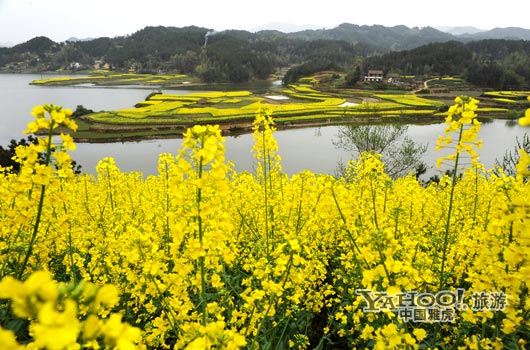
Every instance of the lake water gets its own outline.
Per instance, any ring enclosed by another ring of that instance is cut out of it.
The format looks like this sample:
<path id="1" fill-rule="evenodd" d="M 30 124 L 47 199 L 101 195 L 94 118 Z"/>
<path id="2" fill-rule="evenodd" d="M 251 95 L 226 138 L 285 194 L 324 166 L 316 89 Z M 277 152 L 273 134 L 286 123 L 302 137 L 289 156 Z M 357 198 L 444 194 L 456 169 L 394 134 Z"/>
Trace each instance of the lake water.
<path id="1" fill-rule="evenodd" d="M 7 145 L 10 140 L 25 137 L 22 132 L 33 118 L 30 113 L 35 105 L 51 103 L 75 110 L 77 104 L 96 111 L 130 107 L 147 96 L 154 89 L 139 87 L 95 87 L 91 86 L 45 87 L 28 85 L 31 80 L 40 79 L 43 75 L 21 74 L 0 74 L 0 145 Z M 338 161 L 346 162 L 350 157 L 348 152 L 336 148 L 331 141 L 336 137 L 338 125 L 279 131 L 275 135 L 279 145 L 279 152 L 282 158 L 282 168 L 290 175 L 306 169 L 319 173 L 333 174 Z M 147 175 L 156 174 L 158 155 L 162 153 L 177 153 L 181 145 L 181 138 L 132 142 L 91 144 L 87 143 L 79 143 L 76 151 L 72 153 L 73 158 L 82 166 L 83 171 L 94 174 L 97 162 L 104 157 L 114 157 L 121 171 L 140 171 Z M 530 130 L 506 120 L 496 120 L 483 124 L 480 134 L 484 141 L 484 146 L 480 153 L 481 161 L 488 167 L 492 167 L 496 158 L 501 159 L 506 150 L 512 150 L 515 145 L 515 139 Z M 415 142 L 429 144 L 424 160 L 430 168 L 426 176 L 430 176 L 438 172 L 433 167 L 440 153 L 435 151 L 436 138 L 443 132 L 444 125 L 440 123 L 427 125 L 409 125 L 408 134 Z M 236 170 L 241 171 L 246 170 L 251 171 L 256 167 L 251 152 L 253 141 L 251 134 L 234 137 L 226 137 L 226 158 L 234 162 Z M 171 93 L 188 93 L 193 91 L 179 90 L 171 90 Z M 267 89 L 262 83 L 259 89 Z"/>

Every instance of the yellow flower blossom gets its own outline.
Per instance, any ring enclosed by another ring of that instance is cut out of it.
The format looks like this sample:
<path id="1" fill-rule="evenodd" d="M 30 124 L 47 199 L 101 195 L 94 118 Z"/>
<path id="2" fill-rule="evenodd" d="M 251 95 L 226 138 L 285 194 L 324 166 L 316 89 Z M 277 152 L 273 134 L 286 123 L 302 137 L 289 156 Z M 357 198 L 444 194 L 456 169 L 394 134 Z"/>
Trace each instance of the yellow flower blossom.
<path id="1" fill-rule="evenodd" d="M 419 343 L 427 337 L 427 335 L 426 331 L 422 328 L 414 328 L 413 333 Z"/>
<path id="2" fill-rule="evenodd" d="M 2 349 L 5 350 L 17 350 L 22 349 L 22 346 L 18 344 L 18 343 L 14 334 L 13 331 L 7 330 L 0 328 L 0 344 L 2 344 Z"/>
<path id="3" fill-rule="evenodd" d="M 530 155 L 529 155 L 522 149 L 520 149 L 519 152 L 520 156 L 519 161 L 516 165 L 516 169 L 517 177 L 520 178 L 526 177 L 530 176 L 530 168 L 529 170 L 530 162 Z"/>
<path id="4" fill-rule="evenodd" d="M 32 111 L 31 114 L 37 118 L 44 118 L 46 110 L 42 107 L 44 106 L 37 105 L 39 106 L 35 106 Z"/>
<path id="5" fill-rule="evenodd" d="M 519 122 L 518 120 L 519 125 L 524 126 L 530 126 L 530 108 L 525 111 L 525 115 L 521 118 L 520 117 Z M 529 97 L 529 102 L 530 100 L 530 95 Z"/>
<path id="6" fill-rule="evenodd" d="M 71 347 L 77 343 L 77 339 L 81 330 L 81 324 L 77 317 L 77 306 L 75 302 L 71 300 L 66 300 L 64 304 L 64 311 L 57 311 L 54 303 L 50 302 L 45 303 L 39 310 L 37 322 L 32 327 L 32 331 L 34 338 L 34 345 L 38 348 L 44 348 L 52 350 L 60 350 Z"/>
<path id="7" fill-rule="evenodd" d="M 76 146 L 73 139 L 70 135 L 61 133 L 60 136 L 60 137 L 62 141 L 62 145 L 68 150 L 75 150 L 76 148 Z"/>
<path id="8" fill-rule="evenodd" d="M 117 288 L 113 285 L 106 284 L 100 287 L 97 292 L 95 300 L 95 305 L 103 305 L 108 307 L 112 307 L 118 304 L 119 300 L 119 294 Z"/>
<path id="9" fill-rule="evenodd" d="M 31 134 L 36 133 L 39 129 L 39 123 L 36 122 L 38 121 L 33 121 L 29 123 L 28 122 L 27 129 L 23 132 L 26 134 Z"/>
<path id="10" fill-rule="evenodd" d="M 65 121 L 66 117 L 65 113 L 61 110 L 55 110 L 52 110 L 50 114 L 52 119 L 54 123 L 59 124 L 63 123 Z"/>

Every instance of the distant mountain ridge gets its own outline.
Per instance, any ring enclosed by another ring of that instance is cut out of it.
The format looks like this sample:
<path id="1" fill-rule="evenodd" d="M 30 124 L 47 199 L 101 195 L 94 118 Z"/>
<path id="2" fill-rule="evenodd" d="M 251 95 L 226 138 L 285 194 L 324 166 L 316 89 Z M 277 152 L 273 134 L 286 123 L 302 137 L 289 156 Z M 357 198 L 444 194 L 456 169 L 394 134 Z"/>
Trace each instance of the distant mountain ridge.
<path id="1" fill-rule="evenodd" d="M 341 40 L 349 42 L 353 44 L 363 44 L 369 46 L 376 52 L 380 52 L 411 49 L 420 46 L 433 42 L 439 42 L 455 40 L 455 37 L 447 33 L 442 32 L 431 27 L 419 28 L 412 28 L 402 25 L 391 27 L 387 27 L 380 25 L 357 25 L 348 23 L 344 23 L 332 29 L 309 30 L 288 34 L 292 38 L 296 38 L 308 40 Z"/>
<path id="2" fill-rule="evenodd" d="M 70 42 L 81 41 L 90 41 L 96 39 L 91 37 L 87 38 L 82 38 L 82 39 L 75 37 L 69 37 L 69 38 L 65 40 L 68 41 L 72 41 Z"/>
<path id="3" fill-rule="evenodd" d="M 519 40 L 530 40 L 530 30 L 518 27 L 509 27 L 507 28 L 495 28 L 488 31 L 479 32 L 474 34 L 463 34 L 457 37 L 465 40 L 466 39 L 476 40 L 493 39 Z"/>
<path id="4" fill-rule="evenodd" d="M 322 27 L 310 24 L 301 25 L 284 22 L 270 22 L 272 23 L 267 23 L 254 28 L 249 31 L 253 32 L 266 31 L 270 30 L 273 31 L 278 31 L 284 33 L 290 33 L 297 32 L 305 30 L 311 30 L 322 29 Z"/>
<path id="5" fill-rule="evenodd" d="M 488 30 L 480 29 L 475 27 L 469 26 L 460 26 L 454 27 L 444 26 L 440 27 L 438 26 L 434 28 L 436 29 L 456 36 L 465 34 L 470 35 L 476 34 L 478 33 L 485 32 Z"/>
<path id="6" fill-rule="evenodd" d="M 472 27 L 457 27 L 453 28 L 455 33 L 463 33 L 457 35 L 442 31 L 432 27 L 412 28 L 402 25 L 390 27 L 379 25 L 357 25 L 348 23 L 344 23 L 332 29 L 306 30 L 288 34 L 293 38 L 300 38 L 310 40 L 320 39 L 333 40 L 342 40 L 350 42 L 354 44 L 368 44 L 380 50 L 386 47 L 390 51 L 408 50 L 434 42 L 445 42 L 453 40 L 465 42 L 473 40 L 496 39 L 519 40 L 530 40 L 530 29 L 516 27 L 504 28 L 496 28 L 491 30 L 485 31 Z"/>
<path id="7" fill-rule="evenodd" d="M 374 68 L 403 73 L 426 74 L 466 73 L 459 68 L 469 68 L 493 60 L 498 61 L 502 71 L 517 62 L 518 71 L 510 68 L 504 76 L 511 86 L 521 86 L 526 80 L 530 81 L 530 65 L 525 65 L 530 53 L 530 30 L 519 28 L 498 28 L 488 31 L 469 34 L 453 35 L 431 27 L 411 28 L 403 25 L 391 27 L 379 25 L 359 25 L 344 23 L 330 29 L 310 29 L 289 33 L 268 29 L 255 32 L 240 30 L 213 31 L 207 28 L 194 26 L 182 27 L 148 26 L 130 35 L 83 40 L 73 39 L 58 43 L 41 36 L 10 48 L 0 48 L 0 71 L 35 72 L 81 69 L 91 69 L 105 66 L 114 70 L 150 73 L 173 71 L 196 76 L 206 82 L 243 82 L 255 79 L 265 79 L 280 68 L 309 64 L 310 71 L 316 68 L 346 71 L 359 64 L 359 60 L 394 53 L 405 52 L 424 47 L 423 51 L 416 51 L 407 56 L 389 56 L 390 60 L 372 61 Z M 469 62 L 465 67 L 457 62 L 450 67 L 443 64 L 461 53 L 467 53 L 459 62 Z M 486 71 L 496 70 L 496 66 L 481 66 Z M 431 46 L 448 42 L 449 46 Z M 419 64 L 422 71 L 413 70 Z M 392 65 L 393 60 L 399 63 L 405 65 Z M 452 52 L 451 57 L 446 56 L 446 52 Z M 524 80 L 519 81 L 518 76 L 524 76 Z M 438 52 L 434 57 L 428 53 Z M 429 60 L 418 60 L 423 57 Z"/>
<path id="8" fill-rule="evenodd" d="M 301 25 L 284 22 L 271 22 L 254 28 L 249 31 L 241 30 L 226 30 L 215 33 L 230 32 L 246 32 L 250 34 L 263 34 L 269 32 L 278 35 L 284 35 L 288 38 L 311 40 L 341 40 L 355 44 L 363 44 L 377 52 L 395 51 L 411 49 L 434 42 L 444 42 L 453 40 L 465 42 L 472 40 L 497 39 L 520 40 L 530 40 L 530 29 L 517 27 L 499 28 L 484 30 L 469 26 L 455 27 L 408 27 L 404 25 L 400 25 L 389 27 L 382 25 L 359 25 L 348 23 L 344 23 L 332 28 L 324 28 L 311 24 Z M 71 37 L 65 41 L 90 41 L 100 39 Z M 0 47 L 9 47 L 18 46 L 11 43 L 0 43 Z"/>

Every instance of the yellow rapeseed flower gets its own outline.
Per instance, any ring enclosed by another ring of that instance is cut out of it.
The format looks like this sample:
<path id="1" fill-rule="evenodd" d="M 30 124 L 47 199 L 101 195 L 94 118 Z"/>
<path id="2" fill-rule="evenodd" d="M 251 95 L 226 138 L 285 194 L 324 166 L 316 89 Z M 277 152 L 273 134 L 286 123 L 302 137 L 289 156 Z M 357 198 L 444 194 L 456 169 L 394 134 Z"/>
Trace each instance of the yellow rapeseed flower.
<path id="1" fill-rule="evenodd" d="M 13 332 L 13 331 L 9 330 L 5 330 L 0 327 L 0 343 L 2 347 L 3 350 L 18 350 L 24 348 L 20 345 L 19 345 Z"/>
<path id="2" fill-rule="evenodd" d="M 525 113 L 524 117 L 520 118 L 518 122 L 520 126 L 530 126 L 530 108 L 526 110 Z"/>
<path id="3" fill-rule="evenodd" d="M 516 165 L 516 169 L 517 177 L 520 178 L 526 177 L 530 176 L 530 168 L 529 170 L 530 162 L 530 155 L 529 155 L 522 149 L 519 150 L 520 157 L 519 161 Z"/>
<path id="4" fill-rule="evenodd" d="M 71 347 L 77 343 L 77 339 L 81 330 L 81 324 L 77 317 L 77 305 L 75 301 L 71 300 L 65 300 L 62 312 L 58 311 L 54 303 L 48 302 L 43 305 L 40 309 L 38 315 L 37 323 L 32 325 L 32 331 L 34 339 L 34 345 L 38 348 L 44 348 L 52 350 L 60 350 Z"/>
<path id="5" fill-rule="evenodd" d="M 478 120 L 475 111 L 477 110 L 479 101 L 473 98 L 465 96 L 459 96 L 455 98 L 455 105 L 450 107 L 446 121 L 445 136 L 440 136 L 436 144 L 436 151 L 449 146 L 454 142 L 454 147 L 457 152 L 437 159 L 436 167 L 440 167 L 444 161 L 456 159 L 456 155 L 467 153 L 471 160 L 474 167 L 478 167 L 478 155 L 473 147 L 482 148 L 482 140 L 478 139 L 478 134 L 481 124 Z M 450 134 L 457 133 L 456 138 Z"/>
<path id="6" fill-rule="evenodd" d="M 420 342 L 427 337 L 427 332 L 422 328 L 415 328 L 413 331 L 414 336 L 415 336 L 418 341 L 419 342 Z"/>
<path id="7" fill-rule="evenodd" d="M 37 105 L 39 106 L 35 106 L 32 111 L 31 114 L 37 118 L 44 118 L 46 112 L 43 106 Z"/>
<path id="8" fill-rule="evenodd" d="M 54 122 L 54 123 L 59 124 L 63 123 L 66 118 L 66 117 L 65 113 L 61 110 L 58 110 L 55 109 L 50 112 L 51 118 Z"/>
<path id="9" fill-rule="evenodd" d="M 60 136 L 63 146 L 68 150 L 75 150 L 76 148 L 76 144 L 75 144 L 73 139 L 72 136 L 67 134 L 61 133 Z"/>
<path id="10" fill-rule="evenodd" d="M 27 129 L 23 132 L 26 134 L 31 134 L 36 133 L 39 129 L 39 123 L 38 125 L 37 121 L 33 121 L 29 123 L 28 122 Z"/>
<path id="11" fill-rule="evenodd" d="M 118 289 L 113 285 L 107 284 L 100 287 L 97 292 L 95 302 L 96 305 L 103 305 L 111 308 L 119 303 L 119 294 Z"/>

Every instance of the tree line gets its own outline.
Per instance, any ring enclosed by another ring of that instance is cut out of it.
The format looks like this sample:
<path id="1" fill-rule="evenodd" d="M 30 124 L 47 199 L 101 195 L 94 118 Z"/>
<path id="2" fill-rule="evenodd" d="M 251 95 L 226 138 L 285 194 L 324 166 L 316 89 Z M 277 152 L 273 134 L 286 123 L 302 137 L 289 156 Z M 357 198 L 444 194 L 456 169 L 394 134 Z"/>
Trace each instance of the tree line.
<path id="1" fill-rule="evenodd" d="M 365 69 L 381 69 L 387 72 L 404 75 L 429 76 L 460 76 L 472 84 L 482 87 L 487 87 L 495 89 L 526 89 L 530 87 L 530 41 L 518 40 L 487 39 L 466 43 L 452 41 L 444 43 L 433 43 L 410 50 L 369 57 L 364 60 Z"/>
<path id="2" fill-rule="evenodd" d="M 467 42 L 451 41 L 428 44 L 408 50 L 397 51 L 383 50 L 373 44 L 354 40 L 320 38 L 325 31 L 315 31 L 313 38 L 306 32 L 290 35 L 275 31 L 263 31 L 255 33 L 237 30 L 218 32 L 195 26 L 181 28 L 161 27 L 147 27 L 129 36 L 57 43 L 45 37 L 38 37 L 11 48 L 0 48 L 0 68 L 9 71 L 40 71 L 66 69 L 92 68 L 95 62 L 107 64 L 110 69 L 121 71 L 134 69 L 138 73 L 177 72 L 196 76 L 206 82 L 243 82 L 265 78 L 282 68 L 291 68 L 283 82 L 290 83 L 304 75 L 312 74 L 320 69 L 332 69 L 349 73 L 347 82 L 352 85 L 371 69 L 383 70 L 387 74 L 425 76 L 459 76 L 476 85 L 498 89 L 521 89 L 530 87 L 530 41 L 491 39 Z M 346 38 L 344 31 L 337 37 Z"/>

